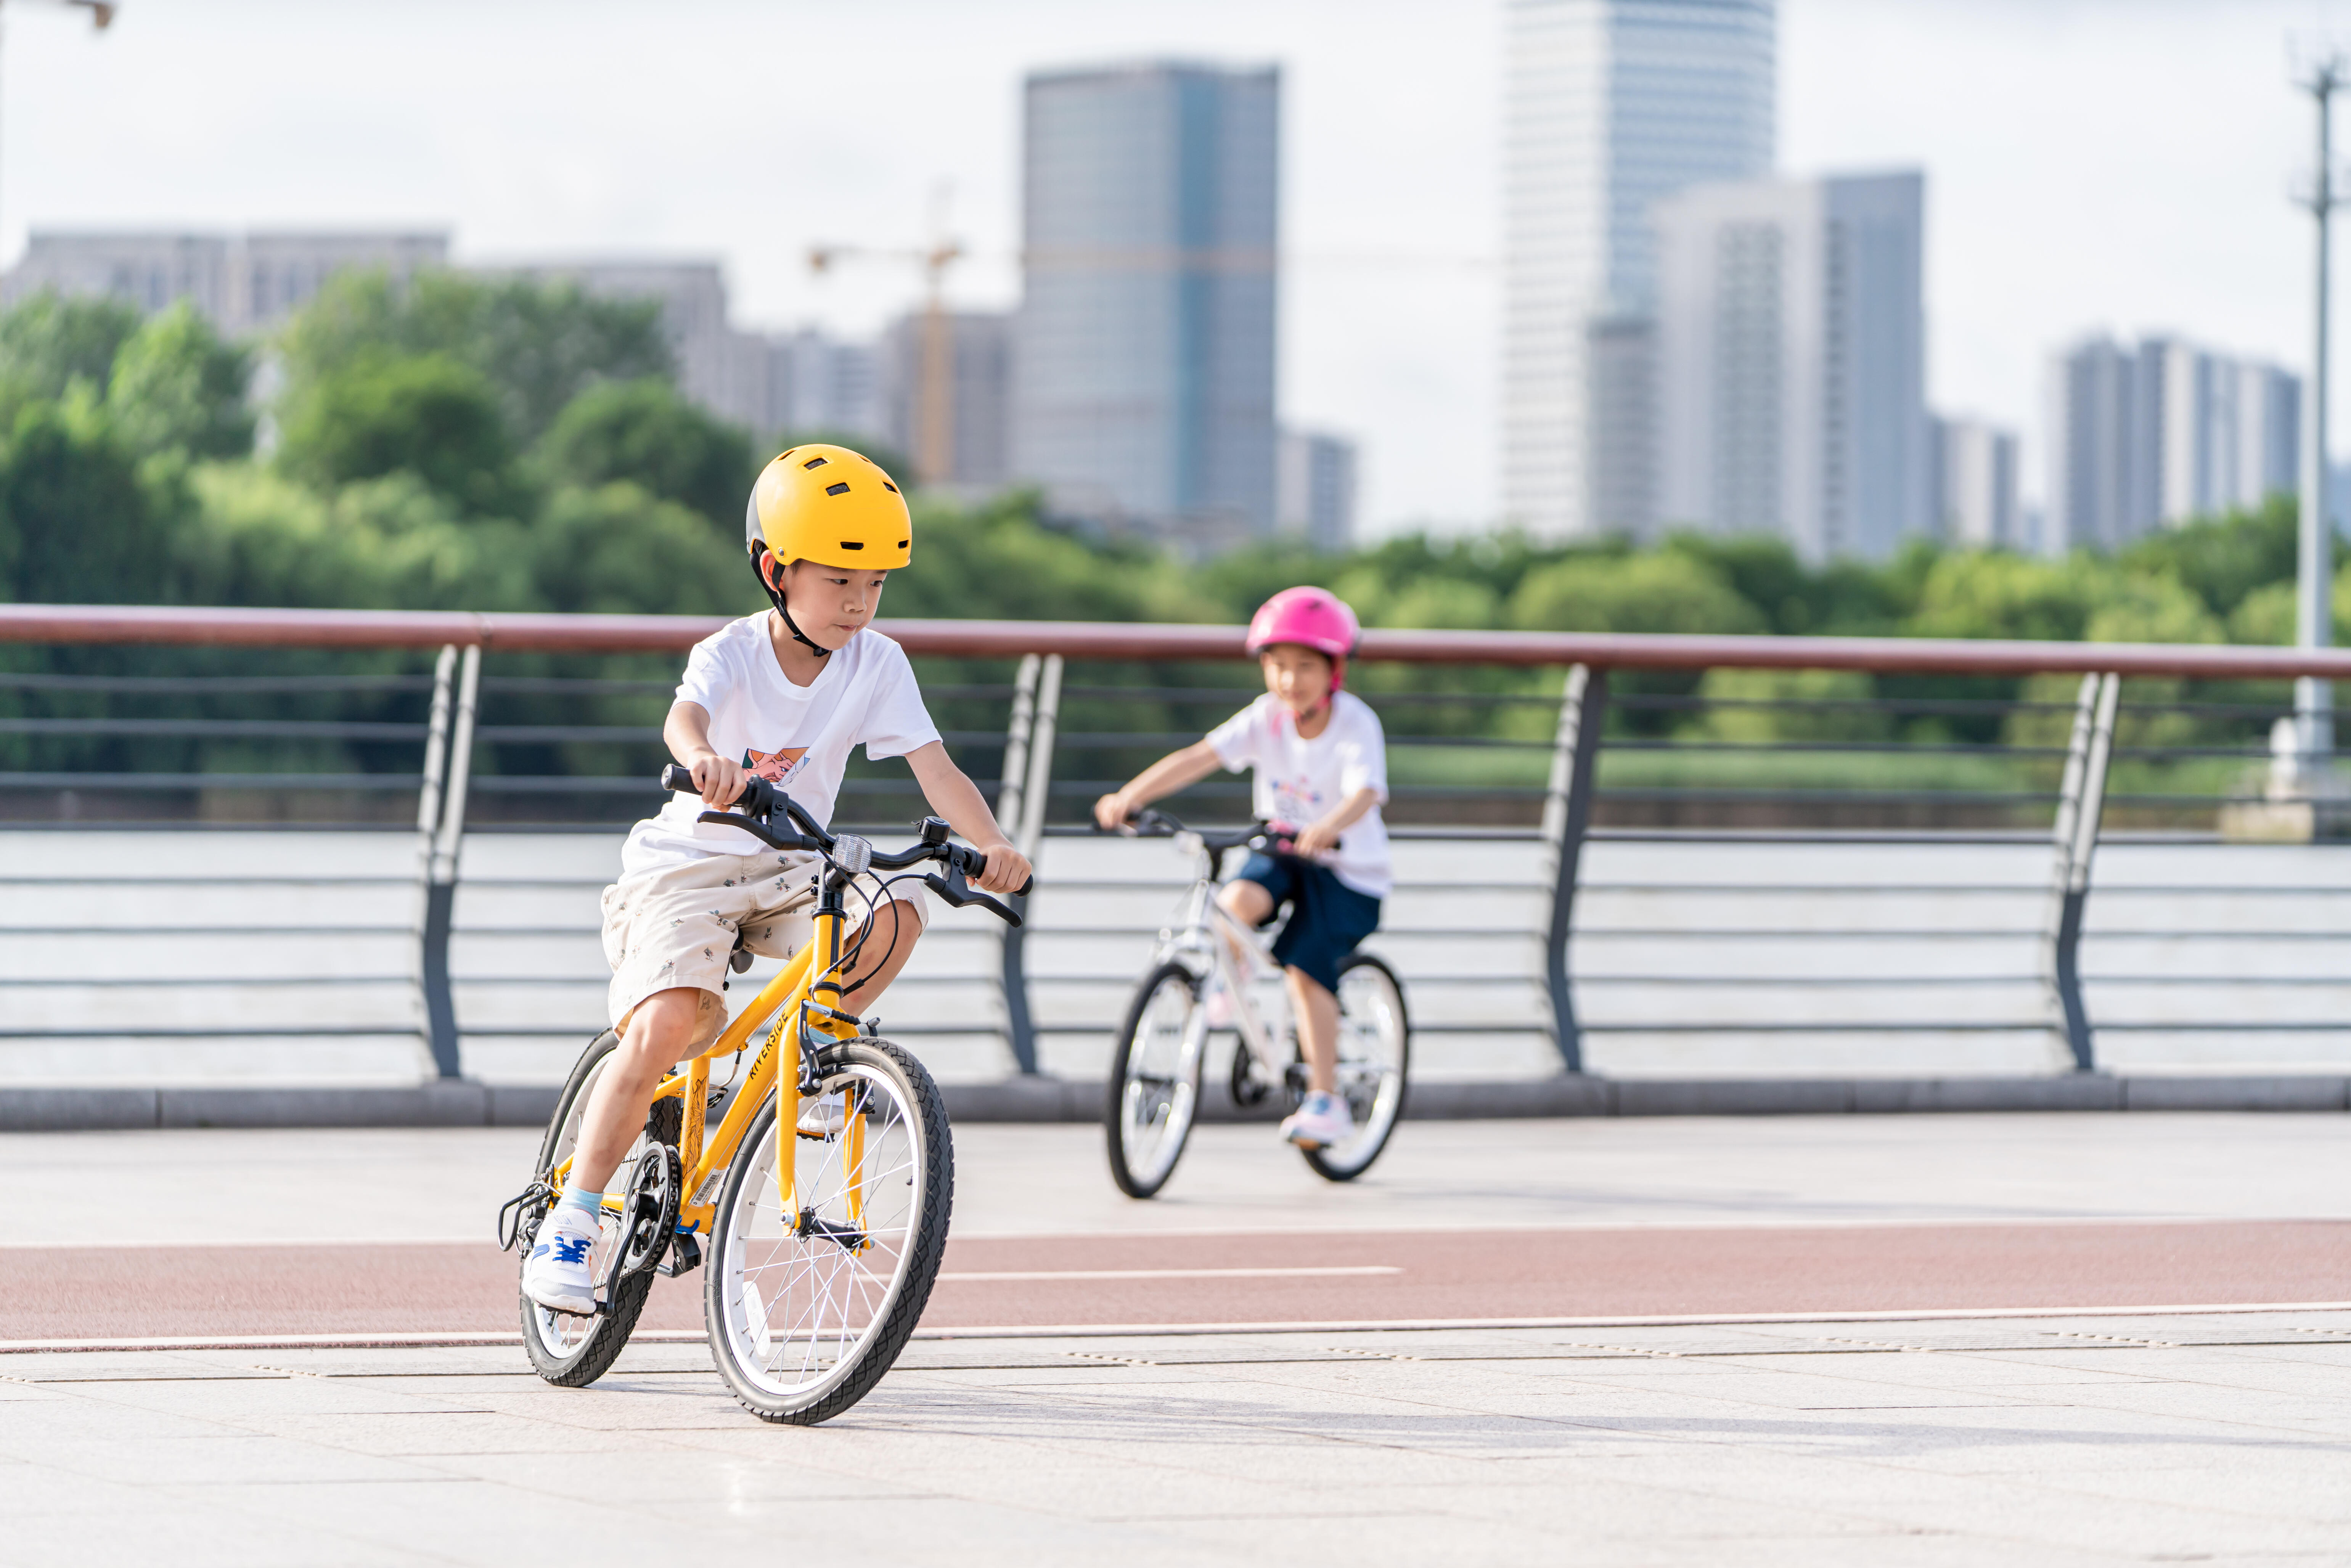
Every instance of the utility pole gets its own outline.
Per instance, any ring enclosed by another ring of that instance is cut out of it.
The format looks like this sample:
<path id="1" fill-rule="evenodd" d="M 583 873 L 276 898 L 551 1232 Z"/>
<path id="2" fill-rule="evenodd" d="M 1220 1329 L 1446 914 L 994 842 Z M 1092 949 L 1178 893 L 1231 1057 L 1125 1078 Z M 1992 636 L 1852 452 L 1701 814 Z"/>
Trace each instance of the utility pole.
<path id="1" fill-rule="evenodd" d="M 2331 643 L 2334 539 L 2328 492 L 2330 475 L 2328 460 L 2331 214 L 2338 204 L 2333 165 L 2331 119 L 2333 98 L 2351 83 L 2351 63 L 2338 48 L 2314 49 L 2304 62 L 2295 85 L 2311 95 L 2316 107 L 2317 163 L 2305 205 L 2315 219 L 2314 325 L 2300 478 L 2297 601 L 2297 645 L 2305 651 L 2325 648 Z M 2335 749 L 2332 683 L 2305 675 L 2295 682 L 2298 766 L 2305 789 L 2314 791 L 2322 787 Z"/>

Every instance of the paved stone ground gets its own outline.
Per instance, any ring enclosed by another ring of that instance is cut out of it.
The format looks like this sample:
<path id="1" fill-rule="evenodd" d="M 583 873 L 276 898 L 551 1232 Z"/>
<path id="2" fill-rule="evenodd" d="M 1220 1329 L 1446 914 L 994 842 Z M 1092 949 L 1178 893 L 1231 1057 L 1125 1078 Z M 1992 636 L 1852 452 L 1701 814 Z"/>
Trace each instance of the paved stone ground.
<path id="1" fill-rule="evenodd" d="M 846 1553 L 872 1564 L 1351 1563 L 1875 1564 L 2351 1562 L 2351 1316 L 2284 1312 L 2143 1318 L 918 1343 L 877 1392 L 847 1416 L 815 1430 L 759 1425 L 725 1396 L 698 1344 L 639 1346 L 591 1390 L 556 1390 L 517 1370 L 510 1347 L 11 1355 L 0 1364 L 0 1537 L 8 1561 L 201 1564 L 647 1563 L 668 1552 Z"/>
<path id="2" fill-rule="evenodd" d="M 638 1344 L 591 1390 L 556 1390 L 529 1375 L 515 1345 L 0 1354 L 0 1563 L 642 1564 L 681 1551 L 832 1552 L 877 1564 L 1439 1563 L 2039 1564 L 2170 1562 L 2351 1563 L 2351 1312 L 2269 1312 L 1784 1322 L 1666 1326 L 921 1339 L 862 1406 L 816 1430 L 762 1426 L 733 1404 L 692 1337 Z M 1274 1230 L 1358 1244 L 1370 1233 L 1552 1228 L 1644 1231 L 1893 1226 L 1951 1235 L 2036 1221 L 2084 1226 L 2339 1220 L 2351 1214 L 2351 1125 L 2339 1116 L 2044 1116 L 1408 1124 L 1370 1177 L 1334 1188 L 1255 1128 L 1206 1128 L 1165 1202 L 1135 1206 L 1111 1194 L 1092 1128 L 959 1128 L 959 1236 L 1255 1246 Z M 97 1246 L 160 1260 L 171 1244 L 433 1241 L 477 1235 L 529 1150 L 513 1133 L 148 1134 L 0 1138 L 0 1293 L 35 1249 Z"/>

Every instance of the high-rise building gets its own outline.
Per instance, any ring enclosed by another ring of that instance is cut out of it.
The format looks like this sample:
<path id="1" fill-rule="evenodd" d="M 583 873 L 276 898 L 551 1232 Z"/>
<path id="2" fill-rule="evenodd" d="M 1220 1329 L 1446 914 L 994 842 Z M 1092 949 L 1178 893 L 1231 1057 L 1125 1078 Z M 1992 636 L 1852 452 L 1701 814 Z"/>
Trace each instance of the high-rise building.
<path id="1" fill-rule="evenodd" d="M 1949 418 L 1935 421 L 1934 461 L 1937 531 L 1946 542 L 1968 548 L 2020 549 L 2027 547 L 2019 504 L 2016 434 L 1975 419 Z"/>
<path id="2" fill-rule="evenodd" d="M 1660 247 L 1658 337 L 1661 520 L 1721 533 L 1778 533 L 1809 561 L 1846 555 L 1879 559 L 1933 527 L 1933 456 L 1924 396 L 1922 269 L 1923 176 L 1903 173 L 1694 186 L 1656 207 Z"/>
<path id="3" fill-rule="evenodd" d="M 396 277 L 446 264 L 449 238 L 445 232 L 208 233 L 36 231 L 21 261 L 0 280 L 0 304 L 11 305 L 47 287 L 67 296 L 99 296 L 118 299 L 151 315 L 183 298 L 225 334 L 237 335 L 272 327 L 312 298 L 333 274 L 351 267 L 381 267 Z"/>
<path id="4" fill-rule="evenodd" d="M 1502 513 L 1543 538 L 1647 528 L 1656 520 L 1656 340 L 1657 250 L 1651 213 L 1659 201 L 1697 183 L 1758 179 L 1772 169 L 1775 140 L 1775 26 L 1773 0 L 1510 0 L 1507 6 Z"/>
<path id="5" fill-rule="evenodd" d="M 870 343 L 841 340 L 812 327 L 768 338 L 767 420 L 759 428 L 763 434 L 822 434 L 883 438 L 887 426 L 883 409 L 879 351 Z"/>
<path id="6" fill-rule="evenodd" d="M 1013 340 L 1012 475 L 1041 484 L 1055 508 L 1115 525 L 1138 525 L 1201 549 L 1268 534 L 1275 514 L 1275 397 L 1280 79 L 1278 70 L 1161 62 L 1035 73 L 1025 83 L 1022 298 Z"/>
<path id="7" fill-rule="evenodd" d="M 1312 549 L 1324 552 L 1343 551 L 1353 540 L 1357 491 L 1355 444 L 1329 433 L 1287 428 L 1281 431 L 1279 455 L 1277 528 L 1280 533 L 1304 540 Z"/>
<path id="8" fill-rule="evenodd" d="M 2132 347 L 2095 333 L 2051 357 L 2045 392 L 2049 507 L 2043 549 L 2056 555 L 2076 548 L 2112 549 L 2159 528 L 2263 504 L 2271 496 L 2294 493 L 2298 486 L 2300 380 L 2273 365 L 2218 354 L 2172 337 L 2152 335 Z"/>
<path id="9" fill-rule="evenodd" d="M 1008 479 L 1008 413 L 1011 319 L 1002 313 L 953 312 L 940 321 L 943 383 L 935 404 L 926 394 L 925 377 L 929 317 L 920 311 L 900 319 L 885 332 L 879 353 L 883 434 L 899 454 L 912 462 L 920 483 L 973 497 L 1002 489 Z M 935 442 L 946 448 L 944 466 L 930 460 Z M 944 431 L 932 432 L 932 418 L 944 420 Z"/>

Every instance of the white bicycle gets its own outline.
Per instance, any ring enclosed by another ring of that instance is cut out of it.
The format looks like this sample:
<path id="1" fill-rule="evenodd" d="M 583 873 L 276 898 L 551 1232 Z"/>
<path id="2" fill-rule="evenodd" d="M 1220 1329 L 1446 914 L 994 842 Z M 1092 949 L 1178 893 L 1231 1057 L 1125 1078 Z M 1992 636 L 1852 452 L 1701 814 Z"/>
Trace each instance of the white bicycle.
<path id="1" fill-rule="evenodd" d="M 1196 1115 L 1210 1023 L 1206 999 L 1209 980 L 1219 980 L 1233 1004 L 1229 1027 L 1238 1035 L 1228 1082 L 1233 1101 L 1244 1108 L 1262 1103 L 1279 1084 L 1294 1110 L 1308 1088 L 1286 994 L 1277 984 L 1281 973 L 1267 938 L 1232 916 L 1215 900 L 1228 854 L 1245 849 L 1283 854 L 1288 845 L 1263 824 L 1222 835 L 1193 831 L 1164 812 L 1148 809 L 1119 831 L 1129 836 L 1169 836 L 1199 867 L 1170 925 L 1161 930 L 1149 967 L 1125 1016 L 1111 1067 L 1105 1118 L 1111 1171 L 1120 1189 L 1137 1199 L 1155 1196 L 1175 1170 Z M 1345 1143 L 1300 1150 L 1311 1168 L 1328 1179 L 1343 1182 L 1364 1173 L 1381 1154 L 1404 1107 L 1409 1059 L 1409 1022 L 1400 982 L 1384 961 L 1357 951 L 1340 965 L 1337 1092 L 1349 1106 L 1356 1130 Z"/>

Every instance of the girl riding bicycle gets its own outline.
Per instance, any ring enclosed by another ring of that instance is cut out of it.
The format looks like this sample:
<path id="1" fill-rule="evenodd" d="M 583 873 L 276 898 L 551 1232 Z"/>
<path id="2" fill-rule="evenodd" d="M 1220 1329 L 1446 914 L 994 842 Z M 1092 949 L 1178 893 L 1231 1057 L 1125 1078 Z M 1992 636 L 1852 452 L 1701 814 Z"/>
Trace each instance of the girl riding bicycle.
<path id="1" fill-rule="evenodd" d="M 1274 956 L 1283 965 L 1310 1091 L 1280 1128 L 1282 1137 L 1309 1148 L 1343 1142 L 1353 1134 L 1353 1113 L 1336 1091 L 1340 965 L 1375 928 L 1394 878 L 1380 807 L 1387 798 L 1384 731 L 1370 706 L 1340 688 L 1361 629 L 1349 606 L 1321 588 L 1297 587 L 1277 593 L 1259 609 L 1249 627 L 1248 652 L 1259 659 L 1268 692 L 1201 740 L 1163 758 L 1096 804 L 1095 817 L 1103 829 L 1116 828 L 1149 804 L 1218 771 L 1254 768 L 1253 813 L 1292 841 L 1291 852 L 1254 853 L 1217 896 L 1227 912 L 1255 927 L 1269 925 L 1285 905 L 1291 916 L 1273 944 Z M 1212 1021 L 1230 1001 L 1212 992 Z"/>

